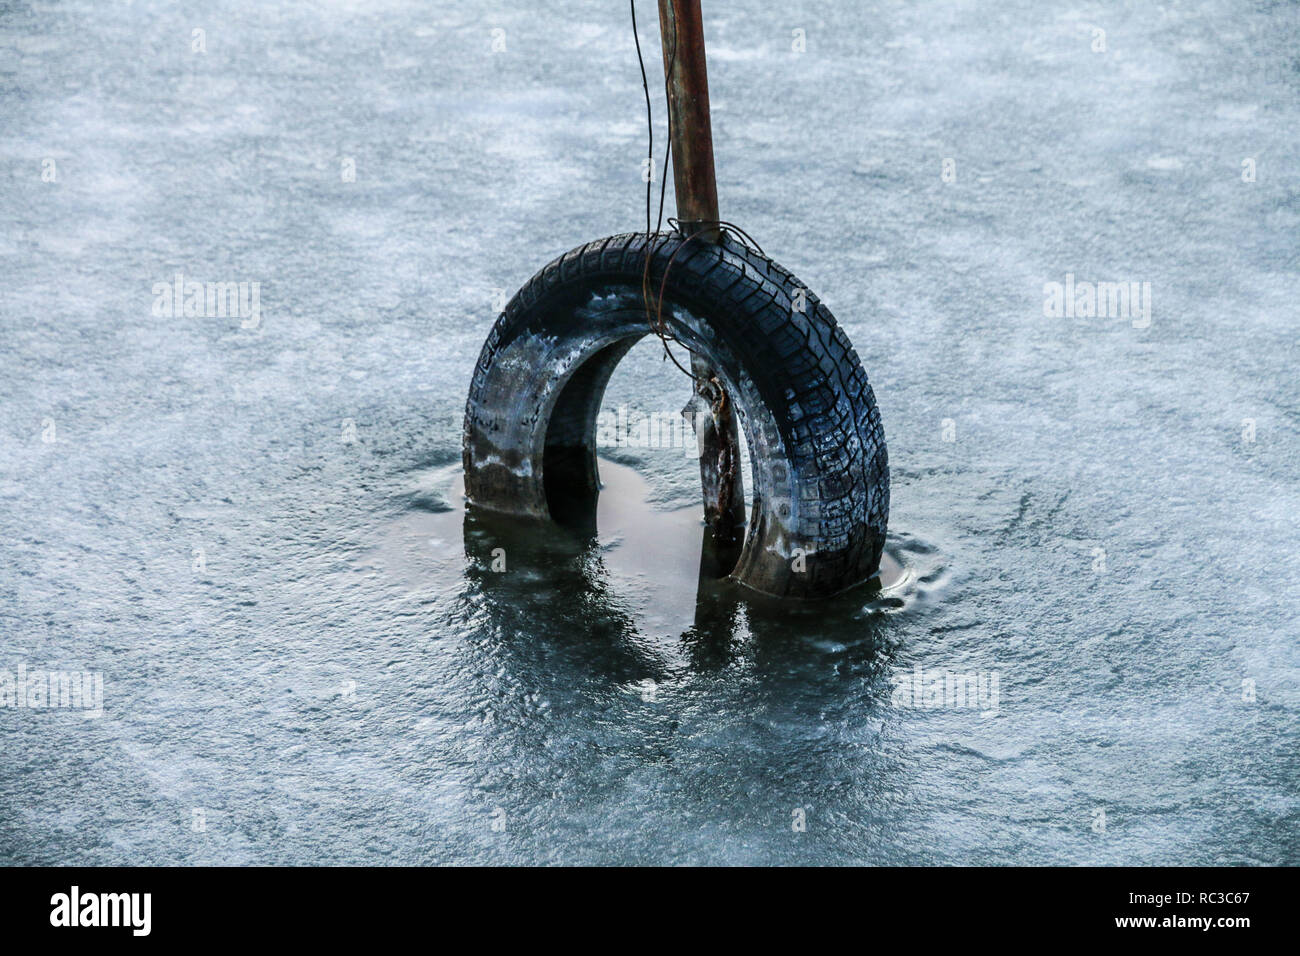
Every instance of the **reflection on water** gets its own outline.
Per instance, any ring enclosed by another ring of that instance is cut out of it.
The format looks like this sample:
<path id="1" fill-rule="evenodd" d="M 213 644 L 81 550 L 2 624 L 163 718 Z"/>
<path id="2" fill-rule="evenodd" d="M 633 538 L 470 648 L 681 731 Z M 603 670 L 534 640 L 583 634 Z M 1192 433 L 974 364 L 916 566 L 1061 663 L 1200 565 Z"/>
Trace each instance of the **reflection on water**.
<path id="1" fill-rule="evenodd" d="M 498 631 L 561 644 L 574 640 L 612 680 L 636 679 L 684 666 L 695 669 L 724 668 L 746 644 L 752 654 L 775 660 L 813 640 L 821 648 L 874 656 L 888 643 L 883 622 L 889 614 L 906 608 L 934 575 L 933 560 L 917 565 L 929 549 L 900 538 L 886 550 L 878 578 L 832 600 L 807 604 L 783 602 L 701 574 L 704 529 L 698 506 L 660 511 L 648 503 L 649 485 L 630 467 L 602 459 L 596 535 L 588 538 L 559 526 L 488 513 L 465 507 L 459 469 L 444 469 L 430 476 L 439 495 L 408 511 L 386 529 L 368 561 L 380 573 L 413 593 L 486 610 Z"/>
<path id="2" fill-rule="evenodd" d="M 783 603 L 722 580 L 699 579 L 703 528 L 698 506 L 661 512 L 646 502 L 648 486 L 633 469 L 602 460 L 596 536 L 587 540 L 558 528 L 465 509 L 454 467 L 419 476 L 424 498 L 383 529 L 366 565 L 430 612 L 426 646 L 412 649 L 432 690 L 424 701 L 428 738 L 415 752 L 433 768 L 462 767 L 474 819 L 500 808 L 514 824 L 500 840 L 472 825 L 457 829 L 456 858 L 473 861 L 802 862 L 907 858 L 904 832 L 881 821 L 902 818 L 914 768 L 891 740 L 891 679 L 902 636 L 926 612 L 923 588 L 943 583 L 935 550 L 896 534 L 884 581 L 814 604 Z M 810 808 L 827 827 L 794 844 L 778 839 L 795 807 Z M 446 835 L 432 834 L 430 844 L 447 845 Z"/>

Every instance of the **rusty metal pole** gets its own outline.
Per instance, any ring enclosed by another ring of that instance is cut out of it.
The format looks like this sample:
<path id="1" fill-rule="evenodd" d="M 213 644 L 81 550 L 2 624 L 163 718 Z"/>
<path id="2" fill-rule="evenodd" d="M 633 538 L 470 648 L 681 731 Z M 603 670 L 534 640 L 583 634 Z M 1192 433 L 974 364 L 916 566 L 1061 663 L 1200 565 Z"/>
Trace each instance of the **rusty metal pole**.
<path id="1" fill-rule="evenodd" d="M 683 235 L 696 237 L 694 241 L 719 242 L 720 232 L 702 16 L 699 0 L 658 0 L 668 105 L 677 218 Z M 691 365 L 696 382 L 693 396 L 682 413 L 694 425 L 699 451 L 706 528 L 702 573 L 717 577 L 732 570 L 743 542 L 745 515 L 738 432 L 730 397 L 723 390 L 719 376 L 707 361 L 693 354 Z"/>
<path id="2" fill-rule="evenodd" d="M 659 8 L 673 159 L 673 170 L 678 219 L 686 236 L 700 231 L 700 239 L 717 242 L 718 203 L 713 152 L 707 72 L 700 0 L 659 0 Z"/>

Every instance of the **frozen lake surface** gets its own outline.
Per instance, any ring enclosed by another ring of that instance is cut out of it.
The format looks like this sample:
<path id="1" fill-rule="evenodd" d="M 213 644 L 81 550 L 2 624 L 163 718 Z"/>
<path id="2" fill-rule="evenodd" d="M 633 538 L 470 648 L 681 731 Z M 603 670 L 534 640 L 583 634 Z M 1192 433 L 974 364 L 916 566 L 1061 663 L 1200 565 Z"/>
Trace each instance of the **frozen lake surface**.
<path id="1" fill-rule="evenodd" d="M 551 258 L 592 238 L 644 227 L 644 106 L 626 4 L 257 3 L 217 1 L 192 10 L 158 2 L 0 5 L 0 695 L 5 670 L 101 673 L 104 714 L 0 705 L 0 863 L 900 863 L 1300 864 L 1300 547 L 1300 143 L 1300 7 L 1287 3 L 705 3 L 721 209 L 820 295 L 852 338 L 879 398 L 893 471 L 890 557 L 904 568 L 899 585 L 800 612 L 755 602 L 722 584 L 695 589 L 698 474 L 680 448 L 610 447 L 598 547 L 518 530 L 500 572 L 456 494 L 461 415 L 474 362 L 498 303 Z M 643 342 L 614 376 L 606 407 L 631 421 L 677 414 L 686 383 Z M 1147 315 L 1048 315 L 1045 284 L 1134 283 L 1151 291 Z M 258 282 L 257 314 L 237 315 L 188 315 L 161 302 L 177 273 L 194 282 Z M 931 676 L 976 675 L 978 702 L 930 699 Z M 648 69 L 659 71 L 654 5 L 641 0 Z"/>

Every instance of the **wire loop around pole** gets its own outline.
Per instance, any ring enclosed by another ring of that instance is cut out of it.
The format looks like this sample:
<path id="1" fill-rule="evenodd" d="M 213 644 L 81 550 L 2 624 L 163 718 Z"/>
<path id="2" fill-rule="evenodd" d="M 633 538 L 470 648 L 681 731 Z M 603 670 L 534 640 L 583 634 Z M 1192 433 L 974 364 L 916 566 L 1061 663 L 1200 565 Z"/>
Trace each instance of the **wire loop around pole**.
<path id="1" fill-rule="evenodd" d="M 669 339 L 676 341 L 693 355 L 688 345 L 670 334 L 663 320 L 662 310 L 668 275 L 674 261 L 683 248 L 704 233 L 717 229 L 720 239 L 731 237 L 747 249 L 767 257 L 755 239 L 735 223 L 723 220 L 704 221 L 700 228 L 685 237 L 666 265 L 652 316 L 651 307 L 650 270 L 656 240 L 661 237 L 667 175 L 672 148 L 672 110 L 667 109 L 668 140 L 664 157 L 657 219 L 654 230 L 650 232 L 650 212 L 653 178 L 647 179 L 646 196 L 646 255 L 642 278 L 642 292 L 648 325 L 659 337 L 666 357 L 695 383 L 696 390 L 702 392 L 712 385 L 721 396 L 723 389 L 715 377 L 706 382 L 683 365 L 669 349 Z M 648 153 L 649 168 L 653 169 L 653 126 L 647 76 L 637 29 L 635 0 L 629 0 L 635 44 L 645 93 L 649 144 Z M 676 61 L 678 41 L 674 23 L 674 35 L 665 74 L 665 99 L 669 97 L 668 80 Z M 667 221 L 674 235 L 684 235 L 680 220 L 670 216 Z"/>

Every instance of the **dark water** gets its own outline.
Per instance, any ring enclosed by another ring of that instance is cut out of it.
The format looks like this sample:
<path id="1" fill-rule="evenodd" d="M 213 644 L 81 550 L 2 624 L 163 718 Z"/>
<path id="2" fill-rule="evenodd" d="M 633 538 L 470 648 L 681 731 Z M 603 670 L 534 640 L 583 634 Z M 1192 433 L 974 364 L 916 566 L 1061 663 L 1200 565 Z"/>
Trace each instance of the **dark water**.
<path id="1" fill-rule="evenodd" d="M 1300 215 L 1295 5 L 1226 3 L 731 5 L 707 13 L 722 207 L 827 301 L 855 343 L 881 402 L 894 474 L 890 554 L 903 570 L 893 587 L 794 611 L 696 581 L 697 475 L 679 448 L 610 447 L 598 544 L 466 521 L 455 493 L 462 402 L 497 295 L 570 246 L 642 223 L 643 101 L 624 6 L 592 3 L 503 8 L 443 3 L 253 5 L 241 0 L 190 11 L 159 3 L 4 5 L 0 28 L 0 667 L 102 673 L 104 715 L 0 706 L 0 860 L 11 862 L 1297 863 L 1300 390 L 1295 376 Z M 1044 283 L 1078 280 L 1151 283 L 1151 319 L 1045 316 Z M 683 381 L 645 345 L 615 374 L 607 408 L 671 418 L 687 397 Z M 259 282 L 258 318 L 156 314 L 157 292 L 179 272 L 201 282 Z M 980 696 L 961 703 L 931 676 L 973 675 Z M 486 545 L 509 540 L 501 572 Z"/>

